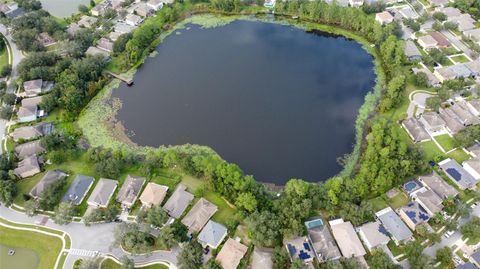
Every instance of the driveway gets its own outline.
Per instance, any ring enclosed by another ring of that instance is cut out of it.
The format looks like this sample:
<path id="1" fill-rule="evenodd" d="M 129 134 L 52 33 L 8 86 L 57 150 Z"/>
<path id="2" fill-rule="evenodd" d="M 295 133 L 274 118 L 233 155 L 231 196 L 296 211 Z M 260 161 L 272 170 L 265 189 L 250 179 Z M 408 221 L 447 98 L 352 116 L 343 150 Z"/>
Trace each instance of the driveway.
<path id="1" fill-rule="evenodd" d="M 450 32 L 446 30 L 442 30 L 441 33 L 447 37 L 452 44 L 460 50 L 462 51 L 470 57 L 472 57 L 473 53 L 471 49 L 470 49 L 465 45 L 464 45 L 458 37 L 454 35 Z"/>
<path id="2" fill-rule="evenodd" d="M 118 223 L 105 223 L 86 226 L 83 223 L 73 222 L 67 225 L 58 225 L 49 219 L 44 226 L 68 233 L 72 242 L 71 249 L 73 253 L 68 255 L 63 269 L 71 269 L 76 259 L 87 256 L 90 257 L 92 252 L 98 252 L 99 256 L 111 255 L 119 259 L 123 256 L 126 255 L 133 259 L 137 265 L 163 261 L 171 264 L 170 268 L 176 268 L 177 259 L 176 258 L 181 248 L 176 247 L 169 251 L 156 251 L 147 255 L 131 255 L 118 248 L 112 248 L 111 245 L 114 240 L 114 230 Z M 43 216 L 38 216 L 29 217 L 22 213 L 6 207 L 0 204 L 0 217 L 13 222 L 19 223 L 36 225 L 42 222 Z"/>

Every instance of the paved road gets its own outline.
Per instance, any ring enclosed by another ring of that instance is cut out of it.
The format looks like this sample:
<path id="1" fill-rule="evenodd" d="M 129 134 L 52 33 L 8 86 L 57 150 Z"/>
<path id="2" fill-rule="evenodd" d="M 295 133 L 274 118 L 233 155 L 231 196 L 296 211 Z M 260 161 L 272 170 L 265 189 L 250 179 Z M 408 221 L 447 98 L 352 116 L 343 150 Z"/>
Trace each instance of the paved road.
<path id="1" fill-rule="evenodd" d="M 72 242 L 71 249 L 75 249 L 91 251 L 98 251 L 99 255 L 103 256 L 108 254 L 114 256 L 119 259 L 123 256 L 126 255 L 133 259 L 136 264 L 143 264 L 151 262 L 165 261 L 171 264 L 170 268 L 176 268 L 176 256 L 180 250 L 177 246 L 170 251 L 157 251 L 147 255 L 129 255 L 122 250 L 117 248 L 112 248 L 111 245 L 114 239 L 114 229 L 119 223 L 108 223 L 86 226 L 82 223 L 78 223 L 74 222 L 67 225 L 58 225 L 49 219 L 44 226 L 63 231 L 69 234 Z M 29 217 L 22 213 L 0 205 L 0 217 L 13 222 L 36 225 L 41 222 L 44 216 L 39 216 Z M 73 251 L 72 255 L 68 255 L 63 269 L 71 269 L 74 263 L 79 257 L 79 251 Z"/>
<path id="2" fill-rule="evenodd" d="M 470 49 L 465 45 L 464 45 L 458 37 L 453 35 L 452 33 L 446 30 L 442 30 L 441 33 L 447 37 L 453 45 L 457 47 L 458 49 L 462 51 L 470 57 L 472 57 L 473 53 L 471 49 Z"/>
<path id="3" fill-rule="evenodd" d="M 458 229 L 457 230 L 453 235 L 446 239 L 443 235 L 442 237 L 442 241 L 429 247 L 424 250 L 424 253 L 432 257 L 435 257 L 436 253 L 437 250 L 446 246 L 451 247 L 454 245 L 458 246 L 457 241 L 459 244 L 462 236 Z M 465 225 L 474 216 L 480 217 L 480 205 L 479 203 L 472 211 L 469 217 L 465 218 L 461 218 L 459 221 L 459 227 Z"/>

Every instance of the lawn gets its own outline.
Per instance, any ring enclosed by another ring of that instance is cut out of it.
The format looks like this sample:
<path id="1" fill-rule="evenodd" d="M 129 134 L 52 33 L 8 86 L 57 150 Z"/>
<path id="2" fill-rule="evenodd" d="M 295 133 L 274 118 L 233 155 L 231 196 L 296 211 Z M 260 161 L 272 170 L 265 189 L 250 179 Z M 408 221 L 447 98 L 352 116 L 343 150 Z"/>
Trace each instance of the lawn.
<path id="1" fill-rule="evenodd" d="M 2 227 L 0 225 L 0 243 L 10 246 L 28 249 L 35 251 L 40 258 L 39 262 L 38 269 L 50 269 L 54 267 L 57 257 L 60 252 L 62 248 L 62 244 L 61 240 L 55 237 L 50 236 L 34 232 L 28 231 L 18 230 Z"/>
<path id="2" fill-rule="evenodd" d="M 408 196 L 404 193 L 403 192 L 399 192 L 396 196 L 388 200 L 388 202 L 392 208 L 396 209 L 401 207 L 407 204 L 410 200 Z"/>
<path id="3" fill-rule="evenodd" d="M 446 152 L 447 152 L 455 148 L 455 143 L 454 139 L 447 134 L 442 134 L 444 135 L 435 136 L 434 138 L 443 148 Z"/>
<path id="4" fill-rule="evenodd" d="M 0 70 L 5 66 L 7 66 L 9 64 L 8 59 L 8 51 L 5 44 L 4 49 L 0 50 Z M 0 42 L 4 42 L 3 37 L 0 41 Z"/>
<path id="5" fill-rule="evenodd" d="M 388 203 L 385 200 L 385 199 L 380 196 L 375 198 L 374 198 L 370 200 L 371 203 L 375 212 L 378 211 L 379 211 L 387 207 L 388 207 Z"/>
<path id="6" fill-rule="evenodd" d="M 106 259 L 102 262 L 101 267 L 101 269 L 119 269 L 122 267 L 111 259 Z M 155 265 L 151 265 L 143 267 L 136 267 L 134 268 L 151 269 L 167 269 L 169 268 L 165 265 L 161 264 L 153 264 Z"/>
<path id="7" fill-rule="evenodd" d="M 451 60 L 455 61 L 457 63 L 464 63 L 469 62 L 469 59 L 463 55 L 459 55 L 451 57 Z"/>
<path id="8" fill-rule="evenodd" d="M 449 153 L 448 156 L 449 157 L 455 160 L 460 164 L 462 164 L 462 163 L 470 158 L 470 156 L 461 149 L 457 149 L 454 151 Z"/>
<path id="9" fill-rule="evenodd" d="M 424 154 L 426 160 L 431 160 L 435 161 L 439 159 L 444 156 L 446 156 L 444 154 L 433 141 L 427 141 L 419 144 L 420 146 L 423 150 Z"/>

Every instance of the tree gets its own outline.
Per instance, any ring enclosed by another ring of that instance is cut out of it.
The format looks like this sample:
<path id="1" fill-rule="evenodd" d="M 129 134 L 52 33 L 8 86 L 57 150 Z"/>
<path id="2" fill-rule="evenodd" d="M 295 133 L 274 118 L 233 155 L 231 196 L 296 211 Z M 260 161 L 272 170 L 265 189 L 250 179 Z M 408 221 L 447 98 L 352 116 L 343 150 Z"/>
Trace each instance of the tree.
<path id="1" fill-rule="evenodd" d="M 466 224 L 461 227 L 460 230 L 462 234 L 463 235 L 471 240 L 476 241 L 480 240 L 480 218 L 475 216 L 473 216 L 471 220 Z"/>
<path id="2" fill-rule="evenodd" d="M 167 221 L 169 217 L 165 211 L 160 205 L 157 205 L 147 210 L 146 221 L 149 224 L 157 227 L 161 227 Z"/>
<path id="3" fill-rule="evenodd" d="M 134 223 L 122 223 L 114 228 L 114 240 L 111 244 L 116 247 L 121 246 L 126 250 L 134 254 L 145 253 L 150 253 L 154 244 L 154 239 L 147 231 L 141 230 L 141 228 L 138 224 Z"/>
<path id="4" fill-rule="evenodd" d="M 250 215 L 245 219 L 245 223 L 247 228 L 249 232 L 249 235 L 252 240 L 253 244 L 260 246 L 274 246 L 279 241 L 280 235 L 280 223 L 277 216 L 273 213 L 269 211 L 264 211 L 260 212 L 255 212 Z"/>
<path id="5" fill-rule="evenodd" d="M 383 252 L 383 250 L 379 249 L 380 250 L 376 250 L 372 251 L 370 258 L 369 257 L 368 263 L 371 269 L 399 269 L 403 268 L 399 265 L 394 263 L 393 262 L 388 255 Z"/>
<path id="6" fill-rule="evenodd" d="M 120 260 L 121 264 L 121 268 L 124 269 L 134 269 L 134 263 L 133 259 L 127 258 L 129 257 L 125 255 L 123 256 L 122 256 Z"/>
<path id="7" fill-rule="evenodd" d="M 8 105 L 14 105 L 17 97 L 14 93 L 8 93 L 4 95 L 3 98 L 4 103 Z"/>
<path id="8" fill-rule="evenodd" d="M 437 21 L 435 21 L 432 25 L 432 29 L 434 29 L 436 31 L 442 31 L 444 29 L 443 24 Z"/>
<path id="9" fill-rule="evenodd" d="M 33 199 L 29 199 L 31 200 L 26 201 L 24 206 L 25 214 L 30 217 L 37 215 L 38 206 L 37 202 Z"/>
<path id="10" fill-rule="evenodd" d="M 202 266 L 203 262 L 203 249 L 201 245 L 196 241 L 192 241 L 188 243 L 187 243 L 178 256 L 178 264 L 180 269 L 186 269 L 199 268 Z"/>
<path id="11" fill-rule="evenodd" d="M 413 268 L 432 269 L 434 268 L 430 260 L 427 256 L 422 253 L 424 249 L 420 242 L 416 241 L 412 241 L 414 242 L 408 242 L 405 247 L 405 254 L 412 267 Z"/>
<path id="12" fill-rule="evenodd" d="M 12 71 L 12 69 L 11 65 L 5 65 L 7 66 L 3 66 L 0 70 L 0 77 L 6 77 L 10 75 Z"/>
<path id="13" fill-rule="evenodd" d="M 115 54 L 119 54 L 124 52 L 125 51 L 127 42 L 131 39 L 132 39 L 133 35 L 131 33 L 127 33 L 119 36 L 117 40 L 114 42 L 113 47 L 113 51 Z"/>
<path id="14" fill-rule="evenodd" d="M 436 255 L 436 261 L 441 263 L 442 264 L 442 268 L 454 268 L 455 266 L 454 262 L 453 261 L 453 256 L 452 251 L 449 247 L 445 247 L 437 250 Z"/>
<path id="15" fill-rule="evenodd" d="M 63 190 L 66 184 L 66 178 L 62 178 L 52 183 L 45 188 L 40 195 L 39 206 L 42 210 L 53 210 L 57 204 L 59 204 L 60 201 L 63 195 Z"/>
<path id="16" fill-rule="evenodd" d="M 433 61 L 434 61 L 443 65 L 447 62 L 448 59 L 447 58 L 444 52 L 443 53 L 440 49 L 434 48 L 429 51 L 429 55 L 432 57 Z"/>
<path id="17" fill-rule="evenodd" d="M 12 203 L 15 196 L 17 195 L 18 191 L 15 183 L 13 180 L 7 179 L 9 180 L 0 180 L 0 202 L 4 203 L 6 206 L 10 206 Z"/>
<path id="18" fill-rule="evenodd" d="M 157 238 L 158 243 L 165 249 L 169 249 L 174 246 L 177 242 L 176 237 L 175 239 L 174 229 L 169 225 L 161 229 L 159 236 Z"/>
<path id="19" fill-rule="evenodd" d="M 80 264 L 78 268 L 79 269 L 97 269 L 99 265 L 99 260 L 95 258 L 89 258 L 91 259 L 86 258 L 88 259 L 82 259 Z"/>
<path id="20" fill-rule="evenodd" d="M 81 5 L 78 6 L 78 11 L 81 13 L 88 13 L 89 9 L 86 5 L 81 4 Z"/>
<path id="21" fill-rule="evenodd" d="M 448 16 L 447 18 L 447 15 L 441 12 L 437 12 L 433 13 L 432 17 L 437 20 L 442 22 L 447 20 Z"/>
<path id="22" fill-rule="evenodd" d="M 9 120 L 12 116 L 13 112 L 13 108 L 10 106 L 4 106 L 0 108 L 0 118 L 7 120 Z"/>
<path id="23" fill-rule="evenodd" d="M 305 263 L 301 260 L 299 259 L 295 259 L 292 263 L 290 267 L 290 269 L 307 269 L 307 267 Z"/>
<path id="24" fill-rule="evenodd" d="M 474 126 L 469 126 L 460 131 L 454 135 L 454 138 L 457 145 L 466 148 L 471 146 L 475 144 L 475 140 L 479 138 L 480 136 L 480 125 L 472 125 Z"/>
<path id="25" fill-rule="evenodd" d="M 69 224 L 72 220 L 72 219 L 76 212 L 75 206 L 71 203 L 67 202 L 62 202 L 56 207 L 54 216 L 53 217 L 54 222 L 58 224 L 63 225 Z"/>
<path id="26" fill-rule="evenodd" d="M 426 99 L 426 103 L 427 107 L 428 107 L 433 110 L 438 112 L 440 107 L 442 103 L 442 101 L 439 96 L 434 96 Z"/>
<path id="27" fill-rule="evenodd" d="M 454 31 L 458 30 L 458 23 L 448 21 L 444 23 L 444 28 L 447 30 Z"/>
<path id="28" fill-rule="evenodd" d="M 272 258 L 273 266 L 274 268 L 279 269 L 286 269 L 290 268 L 290 259 L 289 255 L 285 249 L 284 247 L 276 247 L 274 250 Z"/>
<path id="29" fill-rule="evenodd" d="M 210 259 L 202 268 L 203 269 L 222 269 L 221 265 L 214 259 Z"/>
<path id="30" fill-rule="evenodd" d="M 237 198 L 235 202 L 236 206 L 248 212 L 252 212 L 256 210 L 257 206 L 257 201 L 255 197 L 252 193 L 246 192 L 248 193 L 240 193 Z"/>
<path id="31" fill-rule="evenodd" d="M 405 76 L 401 75 L 397 76 L 396 76 L 390 80 L 387 85 L 387 89 L 384 95 L 383 99 L 379 108 L 383 111 L 387 111 L 393 108 L 398 104 L 400 103 L 402 94 L 406 84 L 406 80 Z"/>
<path id="32" fill-rule="evenodd" d="M 429 80 L 427 74 L 424 72 L 418 72 L 418 73 L 413 75 L 415 85 L 421 87 L 428 87 L 429 83 Z"/>

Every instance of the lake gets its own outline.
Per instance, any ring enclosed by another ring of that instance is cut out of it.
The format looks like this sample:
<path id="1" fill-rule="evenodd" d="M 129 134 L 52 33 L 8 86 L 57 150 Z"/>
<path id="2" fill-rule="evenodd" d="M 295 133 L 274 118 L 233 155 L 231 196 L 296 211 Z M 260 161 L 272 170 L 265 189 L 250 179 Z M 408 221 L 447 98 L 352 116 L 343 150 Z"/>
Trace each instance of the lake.
<path id="1" fill-rule="evenodd" d="M 71 16 L 73 14 L 78 12 L 78 9 L 79 5 L 84 5 L 89 6 L 90 2 L 90 0 L 39 0 L 42 4 L 43 9 L 47 11 L 52 15 L 56 17 L 62 18 Z"/>
<path id="2" fill-rule="evenodd" d="M 373 58 L 357 42 L 322 32 L 309 33 L 295 27 L 257 21 L 238 20 L 225 26 L 205 29 L 195 25 L 168 36 L 157 48 L 158 55 L 145 61 L 134 77 L 134 84 L 131 88 L 123 84 L 111 94 L 123 101 L 123 105 L 116 117 L 122 122 L 135 143 L 148 146 L 193 144 L 208 145 L 227 161 L 238 164 L 247 174 L 251 174 L 259 181 L 283 184 L 291 178 L 300 178 L 311 182 L 322 181 L 339 173 L 342 168 L 337 162 L 337 158 L 351 152 L 354 142 L 354 125 L 358 110 L 367 92 L 373 88 L 375 81 Z"/>
<path id="3" fill-rule="evenodd" d="M 6 245 L 0 244 L 0 268 L 5 269 L 11 268 L 32 269 L 36 269 L 39 263 L 39 259 L 38 255 L 34 251 L 27 249 L 15 247 L 10 247 Z M 10 249 L 15 250 L 15 254 L 11 256 L 7 254 Z"/>

